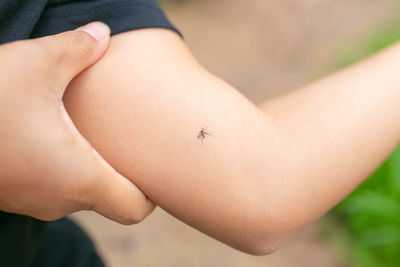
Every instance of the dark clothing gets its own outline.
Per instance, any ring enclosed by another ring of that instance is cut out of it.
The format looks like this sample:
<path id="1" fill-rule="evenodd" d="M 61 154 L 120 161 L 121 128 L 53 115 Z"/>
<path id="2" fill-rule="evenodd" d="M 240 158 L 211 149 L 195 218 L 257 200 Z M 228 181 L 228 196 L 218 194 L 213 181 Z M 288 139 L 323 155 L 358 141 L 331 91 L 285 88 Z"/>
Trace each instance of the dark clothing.
<path id="1" fill-rule="evenodd" d="M 47 223 L 28 217 L 0 212 L 0 267 L 20 267 L 18 266 L 34 267 L 105 267 L 93 244 L 87 236 L 78 226 L 68 219 L 63 219 Z"/>
<path id="2" fill-rule="evenodd" d="M 102 21 L 109 25 L 113 34 L 136 29 L 150 27 L 158 27 L 167 28 L 177 31 L 169 22 L 155 0 L 0 0 L 0 44 L 18 40 L 39 37 L 74 29 L 93 21 Z M 0 267 L 41 266 L 86 266 L 103 266 L 100 260 L 94 251 L 93 246 L 83 233 L 69 223 L 62 221 L 47 223 L 24 216 L 16 215 L 0 212 Z M 59 236 L 60 242 L 53 238 Z M 66 260 L 69 252 L 70 261 Z"/>
<path id="3" fill-rule="evenodd" d="M 149 27 L 157 27 L 168 28 L 177 31 L 169 22 L 155 0 L 47 0 L 0 0 L 0 44 L 16 40 L 39 37 L 53 34 L 77 28 L 89 22 L 96 21 L 102 21 L 109 25 L 113 34 L 119 33 L 124 31 Z"/>
<path id="4" fill-rule="evenodd" d="M 28 217 L 0 212 L 0 267 L 16 266 L 14 267 L 30 266 L 31 263 L 40 247 L 46 225 L 45 223 Z"/>
<path id="5" fill-rule="evenodd" d="M 104 267 L 104 264 L 98 255 L 92 242 L 80 228 L 69 219 L 64 218 L 54 222 L 48 223 L 44 232 L 42 244 L 36 254 L 33 262 L 29 267 L 41 267 L 45 266 L 64 267 Z"/>

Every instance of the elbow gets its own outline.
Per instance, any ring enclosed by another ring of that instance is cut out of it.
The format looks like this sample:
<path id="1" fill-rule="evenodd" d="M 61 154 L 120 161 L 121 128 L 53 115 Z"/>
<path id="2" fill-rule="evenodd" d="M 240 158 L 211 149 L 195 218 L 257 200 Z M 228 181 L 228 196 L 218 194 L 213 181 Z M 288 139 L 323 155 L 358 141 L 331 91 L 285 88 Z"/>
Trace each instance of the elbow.
<path id="1" fill-rule="evenodd" d="M 258 212 L 255 214 L 247 214 L 249 219 L 240 227 L 239 226 L 240 231 L 236 231 L 237 234 L 235 239 L 240 242 L 237 242 L 235 247 L 244 252 L 251 255 L 258 256 L 269 255 L 281 249 L 290 238 L 296 233 L 299 228 L 297 224 L 293 224 L 294 220 L 283 217 L 280 215 L 270 210 L 268 211 Z"/>
<path id="2" fill-rule="evenodd" d="M 277 197 L 270 194 L 268 198 L 263 195 L 252 198 L 246 204 L 247 209 L 241 208 L 241 212 L 236 213 L 238 216 L 237 221 L 241 223 L 237 225 L 236 232 L 240 236 L 236 235 L 236 240 L 240 240 L 240 250 L 251 255 L 258 256 L 268 255 L 274 253 L 283 247 L 289 239 L 293 237 L 301 228 L 307 224 L 307 220 L 302 212 L 298 212 L 299 209 L 292 209 L 293 205 L 285 199 L 281 200 L 280 193 Z"/>
<path id="3" fill-rule="evenodd" d="M 255 237 L 252 240 L 248 240 L 245 242 L 240 250 L 248 254 L 256 256 L 262 256 L 271 254 L 277 251 L 283 246 L 285 242 L 281 239 L 275 238 L 265 238 L 261 237 L 262 235 Z"/>
<path id="4" fill-rule="evenodd" d="M 256 256 L 263 256 L 271 254 L 277 251 L 281 248 L 281 245 L 273 244 L 264 244 L 260 246 L 253 247 L 249 250 L 249 254 Z"/>
<path id="5" fill-rule="evenodd" d="M 288 231 L 279 230 L 270 226 L 258 227 L 254 225 L 249 226 L 247 230 L 242 229 L 239 236 L 237 234 L 234 242 L 230 244 L 230 245 L 239 250 L 248 254 L 256 256 L 260 256 L 272 254 L 282 248 L 285 243 L 291 235 Z"/>

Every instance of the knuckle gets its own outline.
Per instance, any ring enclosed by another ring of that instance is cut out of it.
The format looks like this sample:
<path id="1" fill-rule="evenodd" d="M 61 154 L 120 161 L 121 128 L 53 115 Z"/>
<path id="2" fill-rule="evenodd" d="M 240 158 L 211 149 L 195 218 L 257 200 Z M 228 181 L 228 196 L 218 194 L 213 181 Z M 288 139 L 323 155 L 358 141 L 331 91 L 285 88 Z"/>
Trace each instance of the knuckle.
<path id="1" fill-rule="evenodd" d="M 37 215 L 36 218 L 42 221 L 49 222 L 57 220 L 63 217 L 60 214 L 59 216 L 51 214 L 39 214 L 41 215 Z"/>
<path id="2" fill-rule="evenodd" d="M 136 216 L 132 216 L 134 217 L 123 218 L 120 222 L 121 224 L 126 225 L 132 225 L 140 223 L 142 220 L 143 222 L 144 217 Z"/>
<path id="3" fill-rule="evenodd" d="M 35 40 L 31 42 L 27 42 L 27 45 L 26 52 L 37 56 L 40 58 L 43 58 L 52 57 L 52 52 L 50 48 L 49 50 L 49 45 L 43 40 Z"/>
<path id="4" fill-rule="evenodd" d="M 143 221 L 149 214 L 149 213 L 146 209 L 142 208 L 138 208 L 140 209 L 137 209 L 128 217 L 123 218 L 123 219 L 121 223 L 125 225 L 130 225 L 137 224 Z"/>
<path id="5" fill-rule="evenodd" d="M 80 31 L 71 31 L 73 32 L 69 32 L 66 36 L 71 47 L 71 51 L 76 54 L 76 56 L 80 57 L 85 56 L 89 56 L 93 53 L 95 46 L 95 40 L 87 33 Z"/>
<path id="6" fill-rule="evenodd" d="M 91 156 L 91 152 L 87 146 L 79 146 L 79 150 L 78 154 L 81 155 L 74 160 L 75 172 L 73 175 L 76 181 L 77 177 L 79 179 L 79 183 L 74 183 L 69 190 L 71 195 L 70 197 L 71 202 L 78 206 L 80 210 L 94 210 L 98 206 L 100 201 L 104 196 L 105 192 L 100 183 L 101 181 L 101 177 L 98 168 L 96 168 L 96 164 Z M 77 143 L 69 144 L 67 145 L 73 146 L 77 146 Z"/>
<path id="7" fill-rule="evenodd" d="M 23 45 L 23 49 L 21 49 L 21 55 L 25 55 L 23 57 L 21 56 L 20 58 L 32 58 L 32 54 L 35 59 L 36 60 L 30 60 L 26 61 L 25 66 L 31 68 L 29 67 L 33 67 L 29 65 L 35 65 L 35 69 L 45 71 L 48 69 L 49 65 L 45 63 L 50 62 L 53 58 L 52 51 L 45 46 L 44 43 L 40 42 L 32 41 L 34 42 L 27 42 Z"/>
<path id="8" fill-rule="evenodd" d="M 84 178 L 83 180 L 82 178 L 79 184 L 74 191 L 72 195 L 72 202 L 76 204 L 79 208 L 81 210 L 90 210 L 92 209 L 95 202 L 95 197 L 97 196 L 93 196 L 93 190 L 94 184 L 93 179 L 88 179 Z"/>
<path id="9" fill-rule="evenodd" d="M 39 220 L 48 222 L 57 220 L 65 216 L 61 211 L 47 210 L 41 209 L 43 210 L 34 211 L 30 216 Z"/>
<path id="10" fill-rule="evenodd" d="M 85 172 L 78 171 L 80 172 L 75 172 L 71 175 L 71 179 L 67 179 L 72 182 L 66 182 L 64 187 L 62 190 L 62 194 L 64 199 L 70 208 L 76 211 L 81 210 L 91 210 L 93 206 L 96 199 L 93 193 L 94 179 L 88 178 Z"/>
<path id="11" fill-rule="evenodd" d="M 142 222 L 147 216 L 147 214 L 142 210 L 138 212 L 137 211 L 134 217 L 132 219 L 131 217 L 131 221 L 134 225 L 135 224 Z"/>

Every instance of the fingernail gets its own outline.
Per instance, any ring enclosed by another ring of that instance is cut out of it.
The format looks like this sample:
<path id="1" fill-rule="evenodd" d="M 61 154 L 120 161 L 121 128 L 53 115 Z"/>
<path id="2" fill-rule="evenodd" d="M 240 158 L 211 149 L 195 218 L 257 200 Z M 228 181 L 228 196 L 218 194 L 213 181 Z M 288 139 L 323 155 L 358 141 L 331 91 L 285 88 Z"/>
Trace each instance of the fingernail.
<path id="1" fill-rule="evenodd" d="M 98 41 L 102 41 L 109 37 L 110 33 L 110 28 L 105 24 L 101 22 L 93 22 L 76 29 L 76 31 L 83 31 L 88 33 L 94 38 Z"/>

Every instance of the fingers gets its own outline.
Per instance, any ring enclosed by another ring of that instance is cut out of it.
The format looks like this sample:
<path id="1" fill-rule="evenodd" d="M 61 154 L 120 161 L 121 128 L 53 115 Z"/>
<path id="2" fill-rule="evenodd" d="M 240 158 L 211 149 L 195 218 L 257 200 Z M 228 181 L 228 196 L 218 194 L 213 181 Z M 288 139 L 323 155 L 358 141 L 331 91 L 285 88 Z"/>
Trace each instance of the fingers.
<path id="1" fill-rule="evenodd" d="M 123 224 L 131 224 L 140 222 L 154 210 L 154 205 L 134 184 L 114 170 L 88 143 L 77 131 L 62 105 L 61 99 L 67 85 L 75 76 L 98 60 L 104 53 L 108 46 L 110 38 L 110 29 L 102 23 L 96 22 L 84 26 L 76 30 L 34 40 L 38 46 L 39 62 L 43 76 L 50 77 L 47 81 L 50 86 L 41 86 L 46 94 L 55 92 L 57 109 L 61 107 L 61 113 L 63 117 L 61 129 L 69 131 L 73 136 L 72 140 L 78 140 L 73 146 L 75 153 L 70 157 L 75 157 L 74 161 L 78 161 L 75 172 L 87 173 L 88 179 L 82 179 L 75 184 L 79 186 L 82 181 L 91 181 L 81 188 L 85 189 L 78 192 L 88 194 L 79 199 L 85 199 L 84 206 L 88 206 L 95 211 L 110 219 Z M 78 179 L 83 177 L 74 177 Z M 80 159 L 78 155 L 82 155 Z"/>
<path id="2" fill-rule="evenodd" d="M 43 72 L 56 80 L 56 84 L 52 90 L 59 90 L 58 94 L 61 98 L 64 92 L 66 85 L 78 74 L 98 60 L 105 52 L 108 47 L 110 39 L 110 30 L 108 26 L 100 22 L 94 22 L 86 25 L 75 30 L 62 33 L 37 39 L 32 41 L 39 45 L 39 52 L 37 53 L 40 58 L 41 66 L 45 66 Z M 65 86 L 59 86 L 62 84 Z"/>
<path id="3" fill-rule="evenodd" d="M 93 150 L 99 164 L 97 169 L 96 182 L 91 192 L 95 192 L 93 195 L 91 209 L 104 216 L 119 223 L 128 225 L 140 222 L 154 210 L 155 206 L 133 183 L 118 173 L 109 165 Z"/>
<path id="4" fill-rule="evenodd" d="M 86 195 L 78 198 L 84 200 L 83 206 L 93 210 L 102 215 L 114 221 L 127 225 L 137 223 L 141 221 L 154 210 L 155 206 L 153 202 L 148 199 L 139 188 L 138 188 L 130 181 L 115 171 L 90 145 L 78 131 L 72 122 L 62 104 L 61 109 L 62 118 L 60 124 L 68 127 L 60 126 L 67 131 L 73 136 L 75 150 L 72 156 L 79 162 L 79 167 L 75 168 L 75 172 L 79 173 L 78 169 L 89 170 L 80 172 L 86 174 L 86 176 L 90 176 L 88 180 L 81 177 L 77 177 L 81 182 L 90 180 L 83 187 L 83 191 L 77 190 Z M 75 157 L 80 155 L 80 160 Z"/>

